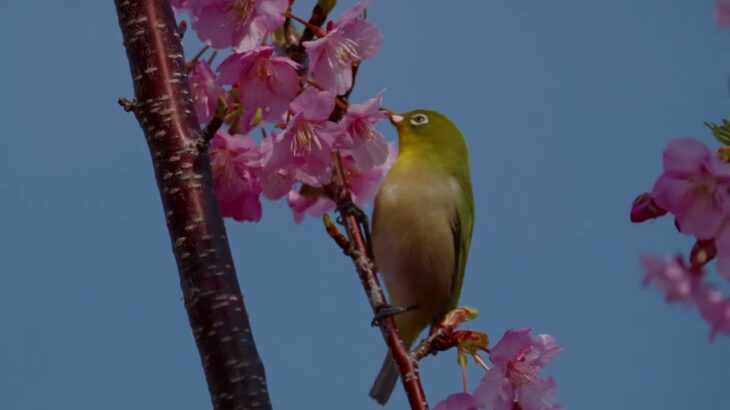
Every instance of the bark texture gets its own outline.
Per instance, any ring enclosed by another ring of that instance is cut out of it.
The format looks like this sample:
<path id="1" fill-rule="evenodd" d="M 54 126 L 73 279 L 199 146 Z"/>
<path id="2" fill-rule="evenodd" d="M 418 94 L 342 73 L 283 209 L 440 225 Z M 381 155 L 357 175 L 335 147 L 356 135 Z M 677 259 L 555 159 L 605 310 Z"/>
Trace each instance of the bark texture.
<path id="1" fill-rule="evenodd" d="M 209 156 L 194 109 L 188 84 L 180 33 L 169 0 L 114 0 L 133 79 L 135 98 L 134 102 L 120 101 L 127 111 L 133 111 L 142 128 L 149 147 L 178 270 L 186 309 L 205 373 L 214 409 L 271 409 L 263 365 L 257 352 L 236 274 L 225 229 L 215 194 Z"/>

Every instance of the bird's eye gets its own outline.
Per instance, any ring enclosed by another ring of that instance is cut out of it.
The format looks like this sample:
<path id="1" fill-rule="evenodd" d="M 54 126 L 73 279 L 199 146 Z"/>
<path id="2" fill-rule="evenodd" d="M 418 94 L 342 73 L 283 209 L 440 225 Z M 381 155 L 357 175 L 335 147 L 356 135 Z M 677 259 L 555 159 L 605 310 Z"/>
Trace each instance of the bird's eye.
<path id="1" fill-rule="evenodd" d="M 427 116 L 423 114 L 417 114 L 412 117 L 409 120 L 412 125 L 417 126 L 425 124 L 429 122 L 429 120 Z"/>

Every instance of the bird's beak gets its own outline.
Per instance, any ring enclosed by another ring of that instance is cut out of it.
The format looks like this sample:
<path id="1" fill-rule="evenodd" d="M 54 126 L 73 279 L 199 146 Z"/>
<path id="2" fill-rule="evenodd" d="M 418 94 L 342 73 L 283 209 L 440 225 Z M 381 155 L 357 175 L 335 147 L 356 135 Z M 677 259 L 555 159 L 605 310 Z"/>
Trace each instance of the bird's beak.
<path id="1" fill-rule="evenodd" d="M 393 125 L 397 127 L 404 119 L 404 117 L 400 115 L 396 114 L 391 114 L 390 117 L 390 121 Z"/>
<path id="2" fill-rule="evenodd" d="M 404 120 L 404 117 L 400 115 L 393 111 L 385 109 L 384 111 L 388 112 L 390 123 L 397 127 L 398 127 L 400 123 Z"/>

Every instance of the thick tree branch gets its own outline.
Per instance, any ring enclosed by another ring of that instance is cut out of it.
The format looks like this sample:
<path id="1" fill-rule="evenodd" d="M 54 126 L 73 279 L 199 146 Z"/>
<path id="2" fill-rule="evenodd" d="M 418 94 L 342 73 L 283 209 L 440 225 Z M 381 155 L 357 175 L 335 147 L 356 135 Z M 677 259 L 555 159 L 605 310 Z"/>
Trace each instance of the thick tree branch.
<path id="1" fill-rule="evenodd" d="M 133 111 L 143 129 L 150 151 L 179 273 L 185 305 L 204 369 L 214 409 L 271 409 L 263 365 L 256 349 L 235 271 L 225 230 L 214 191 L 211 166 L 191 99 L 180 38 L 181 33 L 168 0 L 115 0 L 120 25 L 128 57 L 135 90 L 135 100 L 124 104 L 125 109 Z"/>
<path id="2" fill-rule="evenodd" d="M 334 225 L 326 218 L 325 223 L 330 234 L 347 255 L 351 256 L 373 312 L 377 314 L 381 308 L 388 305 L 377 277 L 375 264 L 368 255 L 368 245 L 365 240 L 362 228 L 364 221 L 354 213 L 345 210 L 352 207 L 352 199 L 346 183 L 345 174 L 341 158 L 339 152 L 335 150 L 332 155 L 333 175 L 332 194 L 339 210 L 346 229 L 347 239 L 341 236 Z M 428 405 L 424 391 L 420 381 L 418 365 L 416 361 L 412 359 L 402 342 L 393 317 L 380 318 L 377 322 L 384 339 L 399 370 L 411 409 L 424 410 L 428 409 Z"/>

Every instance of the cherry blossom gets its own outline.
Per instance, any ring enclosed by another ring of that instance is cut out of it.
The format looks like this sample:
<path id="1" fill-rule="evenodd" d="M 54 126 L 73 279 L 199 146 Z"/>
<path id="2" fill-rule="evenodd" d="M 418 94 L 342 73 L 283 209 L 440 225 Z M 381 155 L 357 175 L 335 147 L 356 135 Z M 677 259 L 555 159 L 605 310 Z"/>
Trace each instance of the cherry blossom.
<path id="1" fill-rule="evenodd" d="M 288 4 L 287 0 L 186 0 L 185 5 L 190 14 L 192 25 L 201 41 L 217 49 L 221 49 L 231 46 L 237 52 L 243 52 L 254 48 L 268 32 L 272 32 L 282 25 Z"/>
<path id="2" fill-rule="evenodd" d="M 466 393 L 456 393 L 450 395 L 445 399 L 435 405 L 434 410 L 475 410 L 479 408 L 479 404 L 477 400 L 470 394 Z"/>
<path id="3" fill-rule="evenodd" d="M 362 104 L 351 104 L 341 123 L 343 127 L 347 132 L 352 144 L 351 149 L 352 155 L 359 166 L 366 169 L 383 164 L 387 158 L 388 150 L 388 145 L 383 135 L 375 128 L 375 124 L 379 121 L 389 117 L 388 113 L 381 109 L 382 101 L 382 92 L 375 97 Z"/>
<path id="4" fill-rule="evenodd" d="M 507 330 L 502 339 L 490 350 L 489 357 L 495 367 L 490 368 L 473 394 L 478 401 L 480 406 L 496 410 L 512 410 L 516 400 L 522 410 L 543 410 L 552 408 L 550 402 L 557 396 L 557 388 L 553 378 L 541 378 L 539 374 L 541 370 L 563 351 L 552 336 L 544 334 L 533 337 L 531 329 L 527 328 Z"/>
<path id="5" fill-rule="evenodd" d="M 223 84 L 237 84 L 241 103 L 248 113 L 255 112 L 258 108 L 262 109 L 264 119 L 273 122 L 281 122 L 290 102 L 296 97 L 300 90 L 299 78 L 295 70 L 300 66 L 287 57 L 273 56 L 274 48 L 267 46 L 256 48 L 244 53 L 235 53 L 226 58 L 218 67 L 219 77 L 219 82 Z"/>
<path id="6" fill-rule="evenodd" d="M 328 90 L 338 95 L 342 95 L 352 87 L 353 79 L 352 64 L 373 57 L 381 47 L 383 39 L 382 34 L 372 23 L 358 18 L 368 5 L 369 0 L 364 0 L 342 14 L 325 36 L 316 40 L 303 42 L 309 57 L 309 73 L 318 84 Z"/>
<path id="7" fill-rule="evenodd" d="M 261 180 L 265 195 L 271 199 L 278 199 L 287 193 L 295 181 L 301 182 L 312 186 L 320 186 L 329 183 L 332 174 L 331 163 L 331 148 L 338 146 L 346 134 L 339 124 L 327 120 L 335 105 L 334 94 L 327 92 L 321 92 L 313 88 L 306 88 L 290 105 L 290 111 L 293 115 L 282 132 L 275 132 L 265 138 L 262 144 L 263 160 L 265 177 Z"/>
<path id="8" fill-rule="evenodd" d="M 657 205 L 675 215 L 681 232 L 702 239 L 708 239 L 714 236 L 730 210 L 730 193 L 727 186 L 730 181 L 730 164 L 720 161 L 715 154 L 701 142 L 693 139 L 681 139 L 670 142 L 663 154 L 664 172 L 656 182 L 652 194 Z"/>
<path id="9" fill-rule="evenodd" d="M 199 60 L 195 62 L 192 69 L 188 75 L 195 108 L 198 118 L 201 123 L 207 123 L 214 116 L 218 98 L 224 94 L 224 91 L 216 81 L 216 77 L 207 62 Z"/>
<path id="10" fill-rule="evenodd" d="M 641 262 L 646 272 L 642 283 L 647 286 L 651 284 L 663 293 L 667 302 L 684 301 L 690 300 L 694 295 L 698 288 L 699 282 L 699 275 L 693 274 L 681 257 L 673 258 L 661 258 L 649 255 L 641 255 L 640 256 Z"/>
<path id="11" fill-rule="evenodd" d="M 221 214 L 225 217 L 230 217 L 238 221 L 260 221 L 262 214 L 262 209 L 259 197 L 261 190 L 256 174 L 260 167 L 260 154 L 254 140 L 246 135 L 230 135 L 223 130 L 217 132 L 210 145 L 210 154 L 216 192 L 220 203 Z"/>
<path id="12" fill-rule="evenodd" d="M 710 324 L 711 328 L 710 338 L 713 339 L 719 334 L 726 334 L 730 335 L 730 298 L 724 297 L 721 291 L 711 286 L 707 286 L 702 289 L 696 297 L 697 306 L 704 319 Z"/>
<path id="13" fill-rule="evenodd" d="M 726 0 L 719 0 L 716 4 L 714 10 L 715 23 L 721 27 L 730 27 L 730 1 Z"/>

